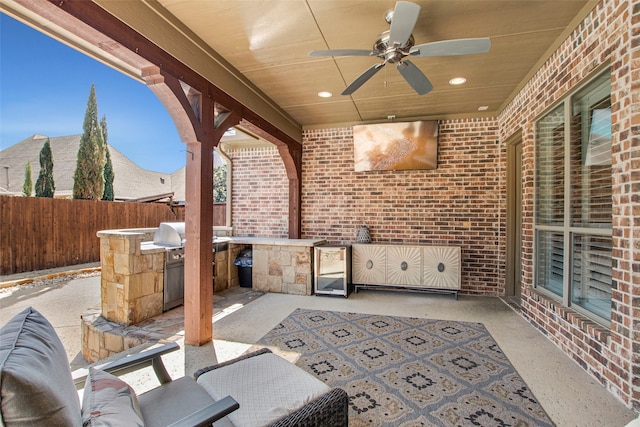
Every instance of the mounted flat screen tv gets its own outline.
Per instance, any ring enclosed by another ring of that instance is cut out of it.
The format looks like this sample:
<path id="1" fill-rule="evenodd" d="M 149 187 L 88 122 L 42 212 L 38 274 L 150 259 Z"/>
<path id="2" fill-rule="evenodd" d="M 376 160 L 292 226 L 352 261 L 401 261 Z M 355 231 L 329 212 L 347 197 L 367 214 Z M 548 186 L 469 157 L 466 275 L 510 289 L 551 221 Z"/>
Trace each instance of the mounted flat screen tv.
<path id="1" fill-rule="evenodd" d="M 437 163 L 438 121 L 416 121 L 401 123 L 387 123 L 368 125 L 358 125 L 353 127 L 354 143 L 354 157 L 355 171 L 394 170 L 437 169 Z"/>

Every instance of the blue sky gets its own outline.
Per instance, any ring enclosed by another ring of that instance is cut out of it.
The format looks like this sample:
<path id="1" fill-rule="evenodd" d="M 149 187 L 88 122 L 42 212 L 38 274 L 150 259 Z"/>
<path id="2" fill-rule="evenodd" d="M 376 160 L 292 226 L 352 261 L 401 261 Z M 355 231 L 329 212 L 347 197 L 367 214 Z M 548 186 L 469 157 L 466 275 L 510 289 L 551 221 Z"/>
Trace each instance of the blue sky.
<path id="1" fill-rule="evenodd" d="M 0 151 L 37 133 L 52 137 L 79 134 L 83 132 L 82 126 L 91 84 L 95 84 L 99 117 L 106 116 L 109 138 L 108 143 L 144 169 L 167 173 L 174 172 L 185 165 L 185 146 L 180 140 L 174 125 L 164 107 L 153 93 L 143 84 L 23 24 L 0 12 Z"/>

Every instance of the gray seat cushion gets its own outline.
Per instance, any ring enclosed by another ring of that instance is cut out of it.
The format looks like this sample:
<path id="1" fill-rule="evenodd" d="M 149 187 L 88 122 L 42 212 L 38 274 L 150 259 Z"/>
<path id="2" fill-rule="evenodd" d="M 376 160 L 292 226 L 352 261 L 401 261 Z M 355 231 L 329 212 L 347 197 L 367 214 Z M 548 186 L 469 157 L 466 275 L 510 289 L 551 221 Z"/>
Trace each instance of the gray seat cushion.
<path id="1" fill-rule="evenodd" d="M 52 325 L 38 312 L 30 307 L 21 312 L 8 322 L 0 331 L 0 426 L 3 421 L 6 426 L 38 425 L 59 426 L 81 426 L 81 411 L 79 398 L 73 382 L 68 359 L 64 348 Z"/>
<path id="2" fill-rule="evenodd" d="M 256 427 L 268 425 L 304 406 L 317 397 L 329 391 L 330 387 L 295 365 L 272 353 L 265 353 L 214 369 L 199 376 L 197 381 L 216 401 L 230 394 L 241 406 L 238 410 L 228 415 L 228 419 L 237 427 Z"/>
<path id="3" fill-rule="evenodd" d="M 173 423 L 190 414 L 214 402 L 211 396 L 190 377 L 185 376 L 144 393 L 138 396 L 138 398 L 144 421 L 145 427 L 164 426 Z"/>

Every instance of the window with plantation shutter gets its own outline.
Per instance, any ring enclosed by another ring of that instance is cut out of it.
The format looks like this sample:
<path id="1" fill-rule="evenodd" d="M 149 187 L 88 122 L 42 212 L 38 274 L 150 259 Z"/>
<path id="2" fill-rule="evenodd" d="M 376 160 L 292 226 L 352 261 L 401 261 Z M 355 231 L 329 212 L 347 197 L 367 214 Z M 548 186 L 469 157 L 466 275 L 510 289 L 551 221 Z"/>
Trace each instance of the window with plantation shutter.
<path id="1" fill-rule="evenodd" d="M 536 156 L 537 162 L 536 197 L 536 216 L 538 228 L 537 233 L 537 269 L 538 286 L 543 288 L 559 296 L 563 296 L 564 258 L 563 235 L 554 232 L 554 228 L 562 227 L 564 220 L 564 147 L 565 132 L 564 117 L 564 108 L 560 105 L 536 123 Z"/>
<path id="2" fill-rule="evenodd" d="M 555 109 L 538 122 L 536 126 L 536 147 L 537 167 L 536 196 L 539 203 L 536 204 L 536 217 L 539 224 L 549 226 L 562 226 L 564 219 L 564 133 L 564 112 L 562 106 Z"/>
<path id="3" fill-rule="evenodd" d="M 612 279 L 612 258 L 611 125 L 610 72 L 608 71 L 591 81 L 536 122 L 535 241 L 535 285 L 573 307 L 604 323 L 610 319 Z"/>

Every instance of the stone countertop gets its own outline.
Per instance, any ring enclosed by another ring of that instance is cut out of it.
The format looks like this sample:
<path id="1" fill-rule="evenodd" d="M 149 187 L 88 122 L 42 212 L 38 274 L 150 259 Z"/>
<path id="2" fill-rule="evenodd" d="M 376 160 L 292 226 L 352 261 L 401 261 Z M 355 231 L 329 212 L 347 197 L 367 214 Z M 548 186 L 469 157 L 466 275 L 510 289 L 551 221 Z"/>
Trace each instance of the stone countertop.
<path id="1" fill-rule="evenodd" d="M 140 247 L 141 253 L 147 254 L 151 253 L 162 252 L 166 250 L 167 246 L 157 245 L 152 241 L 144 241 L 140 243 Z"/>
<path id="2" fill-rule="evenodd" d="M 144 236 L 148 234 L 153 234 L 157 228 L 138 228 L 134 229 L 121 229 L 101 230 L 96 233 L 97 237 L 121 237 L 127 239 L 139 239 Z"/>
<path id="3" fill-rule="evenodd" d="M 232 244 L 286 246 L 291 246 L 312 247 L 326 244 L 326 240 L 322 239 L 299 239 L 279 238 L 249 237 L 235 236 L 231 237 L 221 236 L 215 236 L 214 243 L 222 243 L 227 242 Z M 166 246 L 156 245 L 151 241 L 147 241 L 146 239 L 153 236 L 156 228 L 144 228 L 140 229 L 118 229 L 97 231 L 98 238 L 121 238 L 127 240 L 140 240 L 145 239 L 141 244 L 141 249 L 145 251 L 157 251 L 164 250 Z"/>
<path id="4" fill-rule="evenodd" d="M 234 236 L 230 238 L 229 243 L 234 244 L 268 245 L 277 246 L 297 246 L 310 247 L 322 245 L 326 243 L 326 240 L 322 239 L 299 239 L 277 238 L 247 237 Z"/>
<path id="5" fill-rule="evenodd" d="M 312 247 L 326 244 L 326 240 L 322 239 L 299 239 L 277 238 L 245 237 L 216 237 L 213 243 L 226 243 L 244 245 L 260 245 L 283 246 L 289 246 Z M 144 253 L 149 253 L 160 252 L 166 250 L 167 246 L 157 245 L 152 242 L 154 241 L 141 242 L 141 251 Z M 127 235 L 132 235 L 132 233 L 127 233 Z"/>

